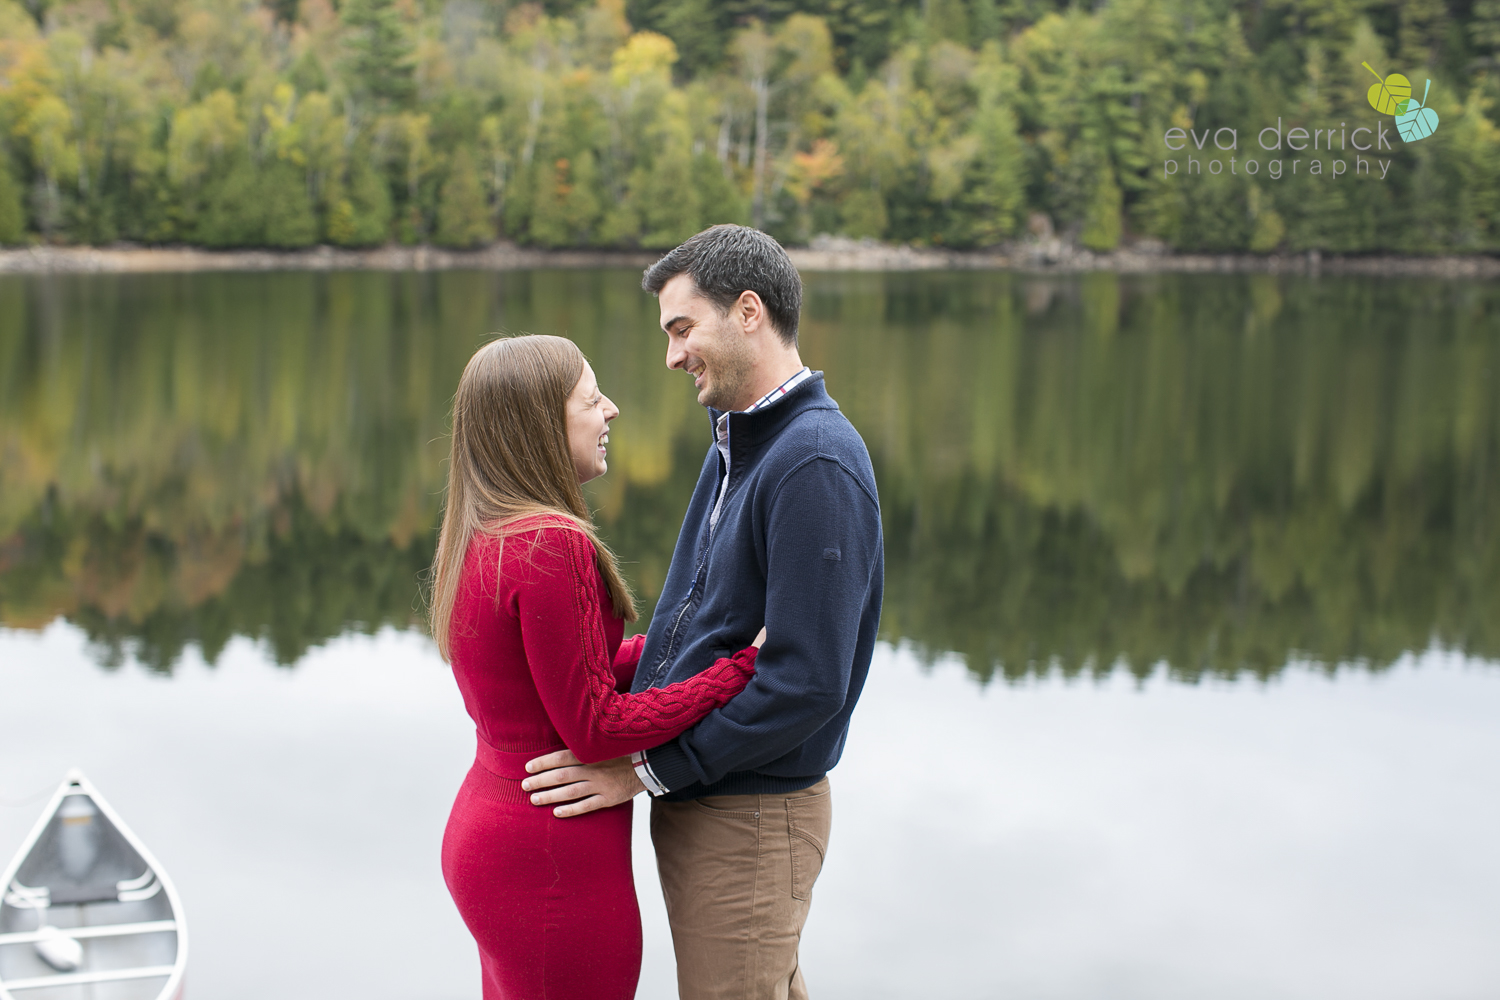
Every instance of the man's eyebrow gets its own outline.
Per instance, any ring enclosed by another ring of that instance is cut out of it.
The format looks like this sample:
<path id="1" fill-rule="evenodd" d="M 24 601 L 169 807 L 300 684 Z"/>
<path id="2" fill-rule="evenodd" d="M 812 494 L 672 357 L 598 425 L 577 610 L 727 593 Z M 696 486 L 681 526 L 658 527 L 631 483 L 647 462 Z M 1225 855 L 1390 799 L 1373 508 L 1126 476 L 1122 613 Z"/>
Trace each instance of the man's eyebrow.
<path id="1" fill-rule="evenodd" d="M 690 321 L 692 318 L 684 315 L 679 315 L 662 324 L 662 329 L 666 332 L 670 332 L 679 322 Z"/>

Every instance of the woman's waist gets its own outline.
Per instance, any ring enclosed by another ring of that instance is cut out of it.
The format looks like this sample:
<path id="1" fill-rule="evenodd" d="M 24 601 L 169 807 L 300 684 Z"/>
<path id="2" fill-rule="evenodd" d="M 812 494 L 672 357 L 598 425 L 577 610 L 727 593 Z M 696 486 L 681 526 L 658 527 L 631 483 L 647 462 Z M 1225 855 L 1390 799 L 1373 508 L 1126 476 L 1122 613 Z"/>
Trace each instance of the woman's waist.
<path id="1" fill-rule="evenodd" d="M 483 734 L 476 731 L 476 752 L 475 763 L 500 778 L 519 782 L 530 774 L 525 766 L 528 761 L 566 748 L 565 744 L 559 742 L 534 749 L 515 751 L 503 750 L 490 743 Z"/>

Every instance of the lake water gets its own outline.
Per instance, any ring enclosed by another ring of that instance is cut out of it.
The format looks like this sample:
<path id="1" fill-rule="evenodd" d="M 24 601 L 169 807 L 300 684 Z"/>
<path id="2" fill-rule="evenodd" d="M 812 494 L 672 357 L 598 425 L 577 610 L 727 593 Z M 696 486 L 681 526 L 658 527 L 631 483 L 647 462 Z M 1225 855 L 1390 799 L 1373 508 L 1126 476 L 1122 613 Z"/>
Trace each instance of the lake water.
<path id="1" fill-rule="evenodd" d="M 802 351 L 869 443 L 881 488 L 889 567 L 883 640 L 835 782 L 835 834 L 803 945 L 806 972 L 818 997 L 1481 998 L 1500 993 L 1500 724 L 1500 290 L 1477 284 L 1265 276 L 1058 279 L 995 274 L 809 275 Z M 177 877 L 194 933 L 188 986 L 195 998 L 478 997 L 477 960 L 440 881 L 437 849 L 449 804 L 472 755 L 472 729 L 446 670 L 418 628 L 417 575 L 430 559 L 449 398 L 466 356 L 493 331 L 563 333 L 579 341 L 623 415 L 611 431 L 611 473 L 591 491 L 601 521 L 650 607 L 709 433 L 685 375 L 665 371 L 654 305 L 629 271 L 505 273 L 129 276 L 0 279 L 0 705 L 0 855 L 13 850 L 67 766 L 83 766 Z M 637 875 L 648 926 L 641 998 L 673 996 L 671 955 L 647 842 L 637 837 Z"/>

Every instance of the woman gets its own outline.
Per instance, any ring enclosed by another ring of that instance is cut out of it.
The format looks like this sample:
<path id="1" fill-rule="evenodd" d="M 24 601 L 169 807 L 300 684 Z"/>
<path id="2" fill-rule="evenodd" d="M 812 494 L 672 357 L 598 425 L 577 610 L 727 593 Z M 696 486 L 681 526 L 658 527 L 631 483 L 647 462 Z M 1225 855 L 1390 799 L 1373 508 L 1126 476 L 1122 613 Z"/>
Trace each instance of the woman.
<path id="1" fill-rule="evenodd" d="M 520 786 L 526 760 L 565 747 L 586 763 L 620 756 L 670 740 L 744 688 L 754 669 L 756 646 L 718 662 L 688 682 L 635 695 L 627 694 L 644 638 L 622 643 L 624 623 L 636 617 L 633 598 L 591 520 L 579 485 L 605 472 L 608 425 L 619 412 L 601 392 L 579 348 L 561 337 L 527 336 L 495 341 L 478 350 L 465 369 L 455 397 L 447 498 L 434 569 L 432 633 L 454 672 L 478 735 L 477 757 L 458 795 L 445 833 L 442 856 L 445 881 L 480 949 L 485 1000 L 607 1000 L 633 997 L 640 967 L 641 931 L 631 867 L 631 803 L 564 820 L 530 803 Z"/>

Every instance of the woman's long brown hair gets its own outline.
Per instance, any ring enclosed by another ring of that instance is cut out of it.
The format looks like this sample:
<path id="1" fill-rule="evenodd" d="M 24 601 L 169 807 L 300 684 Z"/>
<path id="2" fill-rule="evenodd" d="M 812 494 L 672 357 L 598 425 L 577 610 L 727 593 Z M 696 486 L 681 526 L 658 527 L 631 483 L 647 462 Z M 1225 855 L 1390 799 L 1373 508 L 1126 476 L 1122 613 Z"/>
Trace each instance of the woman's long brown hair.
<path id="1" fill-rule="evenodd" d="M 430 620 L 432 634 L 445 661 L 450 658 L 452 613 L 469 544 L 476 534 L 509 535 L 518 519 L 543 513 L 563 517 L 591 540 L 616 616 L 632 622 L 637 617 L 633 596 L 620 574 L 615 556 L 600 539 L 584 499 L 570 451 L 567 430 L 567 403 L 587 363 L 576 344 L 561 337 L 529 335 L 494 340 L 477 351 L 467 364 L 455 396 L 447 490 L 433 569 Z"/>

